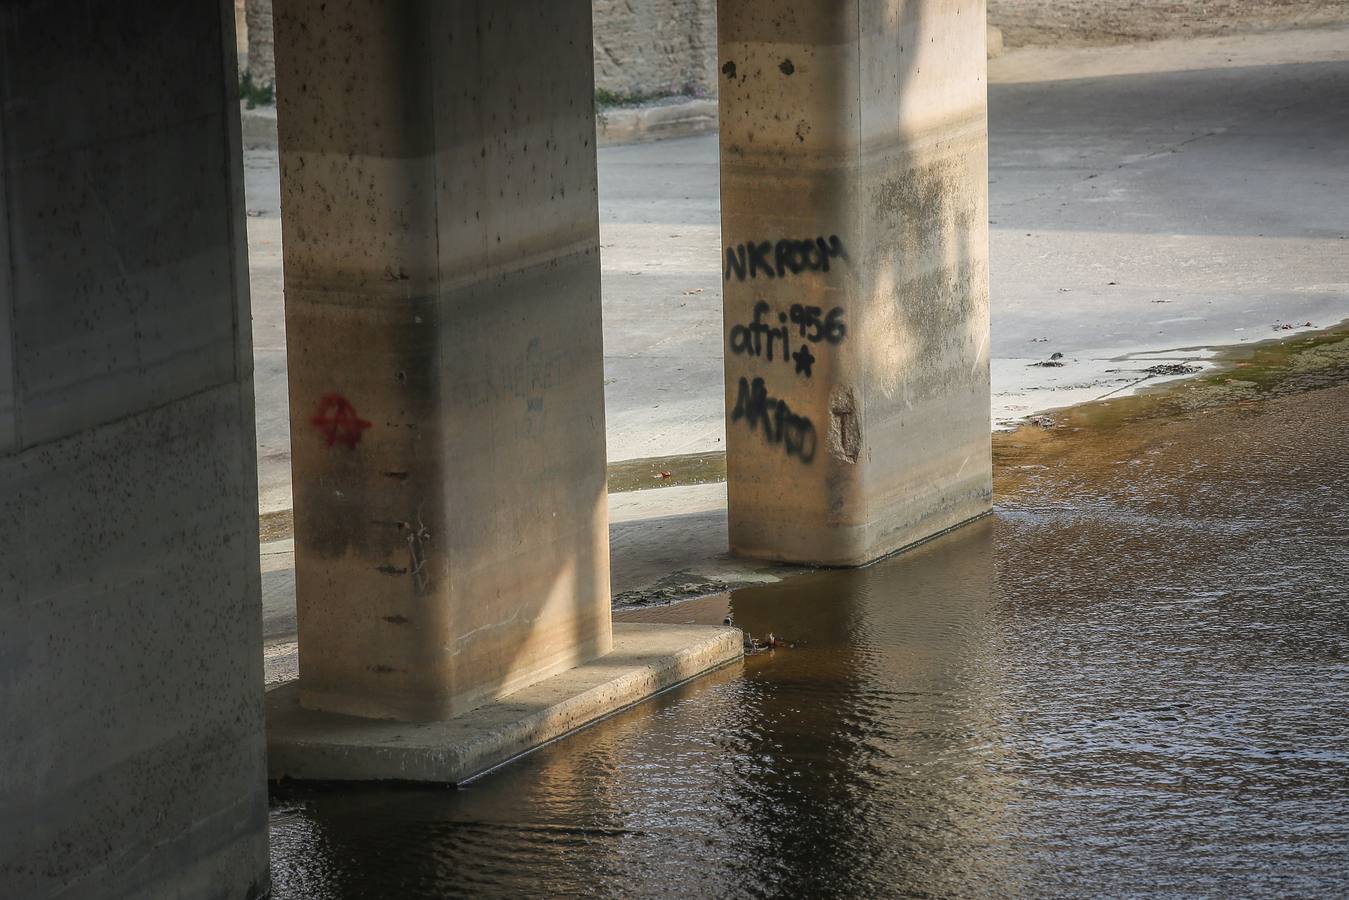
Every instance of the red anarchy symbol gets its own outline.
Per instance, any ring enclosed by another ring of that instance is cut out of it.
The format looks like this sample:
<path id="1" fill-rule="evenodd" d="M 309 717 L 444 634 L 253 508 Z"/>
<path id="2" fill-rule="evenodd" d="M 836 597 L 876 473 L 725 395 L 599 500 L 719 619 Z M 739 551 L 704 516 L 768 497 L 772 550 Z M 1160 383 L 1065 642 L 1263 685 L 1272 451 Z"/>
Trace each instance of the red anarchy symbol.
<path id="1" fill-rule="evenodd" d="M 324 396 L 321 400 L 318 413 L 311 417 L 311 421 L 323 434 L 328 446 L 340 443 L 354 449 L 360 439 L 364 429 L 371 427 L 372 423 L 358 417 L 352 404 L 344 397 L 334 392 Z"/>

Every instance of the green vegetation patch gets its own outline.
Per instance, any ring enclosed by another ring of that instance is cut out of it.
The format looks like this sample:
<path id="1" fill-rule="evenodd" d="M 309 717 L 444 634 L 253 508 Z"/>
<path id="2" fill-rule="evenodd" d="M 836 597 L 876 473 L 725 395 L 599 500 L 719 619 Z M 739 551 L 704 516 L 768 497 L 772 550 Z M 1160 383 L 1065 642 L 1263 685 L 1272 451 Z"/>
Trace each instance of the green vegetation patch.
<path id="1" fill-rule="evenodd" d="M 663 487 L 703 484 L 726 481 L 726 459 L 724 451 L 631 460 L 613 463 L 608 466 L 608 493 L 621 493 Z"/>
<path id="2" fill-rule="evenodd" d="M 271 106 L 274 102 L 274 88 L 273 84 L 259 85 L 254 84 L 251 74 L 245 72 L 239 80 L 239 96 L 245 103 L 247 109 L 253 109 L 259 106 Z"/>
<path id="3" fill-rule="evenodd" d="M 1349 383 L 1349 321 L 1322 331 L 1250 345 L 1223 348 L 1215 358 L 1216 367 L 1204 375 L 1147 389 L 1132 397 L 1084 404 L 1067 417 L 1053 416 L 1062 425 L 1070 418 L 1082 426 L 1099 427 L 1145 419 L 1167 417 L 1252 401 L 1292 395 Z"/>

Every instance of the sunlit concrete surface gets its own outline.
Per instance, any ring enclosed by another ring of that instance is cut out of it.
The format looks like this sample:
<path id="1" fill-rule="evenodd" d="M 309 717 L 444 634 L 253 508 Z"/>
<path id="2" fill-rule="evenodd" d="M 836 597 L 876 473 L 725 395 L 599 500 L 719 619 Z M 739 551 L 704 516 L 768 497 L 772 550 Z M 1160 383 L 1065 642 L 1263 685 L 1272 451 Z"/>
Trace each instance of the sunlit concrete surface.
<path id="1" fill-rule="evenodd" d="M 356 718 L 301 708 L 297 682 L 291 682 L 268 693 L 268 764 L 271 777 L 331 781 L 391 780 L 459 783 L 574 730 L 710 670 L 741 658 L 743 637 L 738 629 L 726 627 L 626 624 L 614 626 L 612 652 L 450 719 L 416 723 Z"/>
<path id="2" fill-rule="evenodd" d="M 718 38 L 723 60 L 720 133 L 729 543 L 735 555 L 798 563 L 859 566 L 981 516 L 991 509 L 989 410 L 988 154 L 985 25 L 982 0 L 910 0 L 901 6 L 820 0 L 794 3 L 787 14 L 772 0 L 722 0 L 718 7 Z"/>
<path id="3" fill-rule="evenodd" d="M 1090 51 L 1034 50 L 1015 52 L 990 64 L 994 76 L 990 99 L 994 421 L 999 422 L 1125 389 L 1158 363 L 1203 360 L 1207 347 L 1267 340 L 1312 325 L 1323 328 L 1349 317 L 1349 219 L 1343 204 L 1349 186 L 1349 30 L 1333 29 L 1139 45 Z M 1064 354 L 1063 368 L 1034 368 L 1057 351 Z"/>
<path id="4" fill-rule="evenodd" d="M 312 710 L 415 722 L 451 717 L 607 653 L 611 644 L 597 186 L 589 0 L 534 0 L 492 9 L 476 4 L 341 4 L 318 17 L 304 0 L 274 3 L 289 384 L 301 705 Z M 505 74 L 485 61 L 511 59 L 523 45 L 532 49 Z"/>
<path id="5" fill-rule="evenodd" d="M 1269 339 L 1349 319 L 1349 183 L 1349 29 L 1324 29 L 1104 48 L 1012 51 L 990 62 L 990 178 L 993 424 L 1159 381 L 1146 370 L 1159 364 L 1203 364 L 1210 347 Z M 612 460 L 718 450 L 724 445 L 717 140 L 709 137 L 599 150 L 608 456 Z M 263 511 L 289 507 L 275 155 L 257 151 L 246 153 L 250 218 Z M 624 496 L 627 519 L 610 529 L 636 552 L 669 559 L 666 576 L 623 561 L 620 544 L 614 546 L 615 595 L 634 589 L 618 573 L 643 569 L 655 580 L 684 571 L 736 570 L 748 577 L 771 577 L 774 570 L 670 551 L 669 547 L 717 547 L 703 489 L 671 488 Z M 665 523 L 634 542 L 640 518 Z"/>

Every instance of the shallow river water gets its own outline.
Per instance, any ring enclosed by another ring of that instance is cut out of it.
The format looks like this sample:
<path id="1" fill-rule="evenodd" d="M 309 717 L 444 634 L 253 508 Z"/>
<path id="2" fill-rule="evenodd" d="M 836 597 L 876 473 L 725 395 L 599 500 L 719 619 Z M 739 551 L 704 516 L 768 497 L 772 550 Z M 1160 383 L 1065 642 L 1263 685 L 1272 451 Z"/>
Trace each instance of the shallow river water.
<path id="1" fill-rule="evenodd" d="M 1270 383 L 1238 374 L 1156 399 L 1139 398 L 1059 415 L 1056 426 L 997 438 L 996 514 L 925 546 L 862 570 L 823 572 L 691 603 L 621 613 L 627 619 L 718 622 L 730 610 L 738 626 L 761 638 L 770 632 L 795 645 L 760 653 L 514 762 L 458 790 L 406 787 L 276 788 L 271 813 L 273 875 L 277 897 L 564 896 L 1055 896 L 1115 894 L 1344 896 L 1349 885 L 1349 388 L 1292 364 Z"/>

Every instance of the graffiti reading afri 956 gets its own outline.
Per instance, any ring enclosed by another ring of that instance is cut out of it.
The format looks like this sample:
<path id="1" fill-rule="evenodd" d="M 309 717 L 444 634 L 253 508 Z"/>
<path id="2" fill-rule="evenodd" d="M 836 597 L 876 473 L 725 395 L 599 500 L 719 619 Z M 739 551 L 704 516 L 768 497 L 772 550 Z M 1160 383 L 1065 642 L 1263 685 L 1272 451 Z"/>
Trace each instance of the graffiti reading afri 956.
<path id="1" fill-rule="evenodd" d="M 843 342 L 847 334 L 843 307 L 835 307 L 826 316 L 820 307 L 792 304 L 786 312 L 777 311 L 777 325 L 768 318 L 773 309 L 767 302 L 760 300 L 754 306 L 752 322 L 734 325 L 729 332 L 730 349 L 733 354 L 765 358 L 769 362 L 779 359 L 785 363 L 795 362 L 795 373 L 810 378 L 816 358 L 810 348 L 810 344 L 826 343 L 837 345 Z M 793 331 L 800 343 L 793 351 L 792 342 Z"/>

